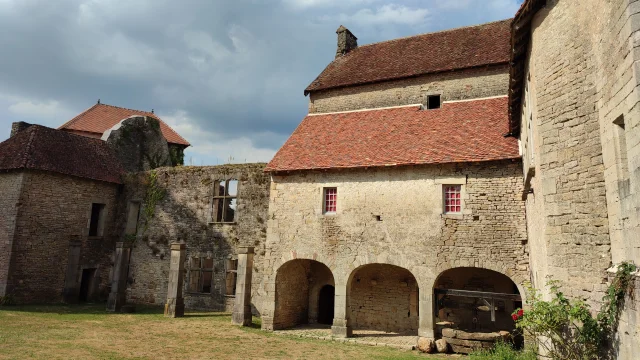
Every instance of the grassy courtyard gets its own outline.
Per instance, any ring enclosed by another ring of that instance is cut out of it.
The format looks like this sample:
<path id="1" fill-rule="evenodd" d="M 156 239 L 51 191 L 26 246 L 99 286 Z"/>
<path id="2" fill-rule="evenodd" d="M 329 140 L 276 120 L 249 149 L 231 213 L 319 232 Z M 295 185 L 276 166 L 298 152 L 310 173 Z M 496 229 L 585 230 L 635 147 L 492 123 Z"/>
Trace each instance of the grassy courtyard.
<path id="1" fill-rule="evenodd" d="M 252 328 L 239 328 L 230 325 L 230 315 L 218 313 L 188 313 L 186 317 L 178 319 L 163 318 L 162 308 L 139 308 L 136 314 L 109 314 L 104 311 L 104 304 L 80 306 L 44 306 L 0 307 L 0 359 L 317 359 L 436 359 L 441 357 L 388 348 L 291 337 L 262 332 L 257 321 Z"/>

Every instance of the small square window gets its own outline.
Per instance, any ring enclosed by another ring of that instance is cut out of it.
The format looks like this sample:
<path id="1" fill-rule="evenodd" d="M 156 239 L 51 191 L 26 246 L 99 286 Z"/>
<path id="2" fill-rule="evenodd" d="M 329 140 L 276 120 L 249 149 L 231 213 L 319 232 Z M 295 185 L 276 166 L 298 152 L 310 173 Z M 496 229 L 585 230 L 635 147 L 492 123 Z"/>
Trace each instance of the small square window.
<path id="1" fill-rule="evenodd" d="M 461 213 L 462 204 L 461 201 L 461 185 L 445 185 L 443 189 L 444 195 L 444 210 L 445 214 L 454 214 Z"/>
<path id="2" fill-rule="evenodd" d="M 324 191 L 324 213 L 334 213 L 336 212 L 337 204 L 337 188 L 325 188 Z"/>
<path id="3" fill-rule="evenodd" d="M 427 109 L 439 109 L 441 106 L 441 95 L 431 95 L 427 96 Z"/>

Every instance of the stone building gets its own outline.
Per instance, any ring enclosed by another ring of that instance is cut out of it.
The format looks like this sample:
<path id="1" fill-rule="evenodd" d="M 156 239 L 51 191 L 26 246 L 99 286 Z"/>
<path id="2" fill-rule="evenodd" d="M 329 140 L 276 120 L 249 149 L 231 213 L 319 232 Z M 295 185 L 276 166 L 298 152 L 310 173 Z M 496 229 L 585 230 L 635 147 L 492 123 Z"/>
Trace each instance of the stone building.
<path id="1" fill-rule="evenodd" d="M 152 110 L 151 112 L 125 108 L 104 104 L 99 101 L 96 104 L 62 125 L 57 129 L 80 135 L 95 138 L 102 138 L 104 133 L 115 126 L 124 119 L 135 116 L 146 117 L 157 120 L 159 123 L 162 134 L 168 143 L 173 166 L 184 164 L 184 150 L 190 146 L 189 142 L 176 132 L 169 126 L 157 115 Z"/>
<path id="2" fill-rule="evenodd" d="M 524 299 L 523 285 L 530 277 L 520 157 L 517 139 L 503 136 L 508 133 L 507 91 L 509 85 L 510 21 L 503 21 L 361 46 L 347 29 L 339 27 L 337 57 L 304 92 L 310 96 L 310 112 L 267 166 L 272 180 L 262 283 L 259 288 L 266 296 L 253 299 L 261 310 L 263 329 L 279 329 L 309 322 L 329 323 L 335 336 L 348 336 L 360 329 L 390 331 L 434 338 L 443 325 L 476 331 L 513 329 L 512 310 Z M 482 299 L 490 301 L 495 312 Z"/>
<path id="3" fill-rule="evenodd" d="M 532 280 L 535 286 L 542 289 L 548 277 L 561 280 L 564 292 L 574 298 L 583 299 L 597 310 L 608 283 L 608 269 L 624 261 L 640 262 L 640 98 L 638 72 L 639 23 L 640 9 L 638 2 L 627 0 L 590 0 L 578 2 L 562 0 L 526 0 L 513 21 L 512 63 L 509 98 L 510 134 L 520 139 L 523 156 L 523 171 L 531 261 Z M 636 358 L 640 343 L 640 278 L 635 276 L 635 297 L 630 297 L 621 318 L 615 348 L 620 359 Z"/>
<path id="4" fill-rule="evenodd" d="M 12 137 L 0 144 L 0 245 L 0 296 L 8 296 L 18 303 L 71 302 L 106 298 L 110 282 L 111 256 L 118 237 L 112 225 L 116 212 L 116 199 L 121 186 L 120 176 L 124 171 L 106 143 L 99 140 L 80 136 L 41 126 L 19 123 L 14 126 Z"/>

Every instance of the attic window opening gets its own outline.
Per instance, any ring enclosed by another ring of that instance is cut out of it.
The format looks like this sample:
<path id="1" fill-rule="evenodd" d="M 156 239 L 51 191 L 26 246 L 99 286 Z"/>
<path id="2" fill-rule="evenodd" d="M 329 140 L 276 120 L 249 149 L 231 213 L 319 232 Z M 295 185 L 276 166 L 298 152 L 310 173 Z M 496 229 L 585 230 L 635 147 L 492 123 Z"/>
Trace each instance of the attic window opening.
<path id="1" fill-rule="evenodd" d="M 427 109 L 431 110 L 432 109 L 437 109 L 441 108 L 441 95 L 437 94 L 439 95 L 431 95 L 427 96 Z"/>

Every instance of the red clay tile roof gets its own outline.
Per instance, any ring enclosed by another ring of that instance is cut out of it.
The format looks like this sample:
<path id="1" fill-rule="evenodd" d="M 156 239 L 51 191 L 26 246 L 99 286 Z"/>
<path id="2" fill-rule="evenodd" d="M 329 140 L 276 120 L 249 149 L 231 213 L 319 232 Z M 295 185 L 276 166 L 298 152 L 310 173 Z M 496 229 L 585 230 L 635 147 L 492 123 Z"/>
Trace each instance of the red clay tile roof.
<path id="1" fill-rule="evenodd" d="M 324 70 L 305 90 L 305 95 L 312 91 L 362 84 L 409 77 L 432 73 L 489 65 L 508 64 L 510 57 L 510 19 L 475 26 L 419 35 L 361 46 L 334 60 Z"/>
<path id="2" fill-rule="evenodd" d="M 122 183 L 121 178 L 124 171 L 115 155 L 104 141 L 74 134 L 38 125 L 33 125 L 1 143 L 0 144 L 0 170 L 34 169 L 53 172 L 113 183 Z"/>
<path id="3" fill-rule="evenodd" d="M 133 115 L 139 115 L 152 117 L 159 120 L 162 133 L 167 141 L 169 143 L 189 146 L 190 144 L 157 116 L 154 113 L 124 108 L 98 103 L 61 126 L 57 129 L 64 130 L 74 130 L 100 134 L 112 127 L 122 120 Z"/>
<path id="4" fill-rule="evenodd" d="M 375 167 L 405 165 L 487 161 L 520 158 L 517 139 L 503 136 L 508 130 L 507 97 L 460 102 L 444 103 L 440 109 L 420 110 L 419 106 L 314 115 L 306 117 L 267 166 L 265 171 L 285 171 L 317 169 Z"/>

